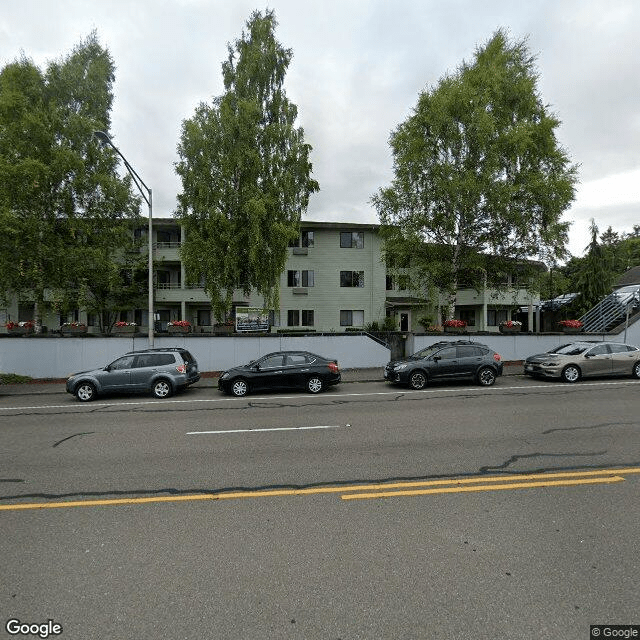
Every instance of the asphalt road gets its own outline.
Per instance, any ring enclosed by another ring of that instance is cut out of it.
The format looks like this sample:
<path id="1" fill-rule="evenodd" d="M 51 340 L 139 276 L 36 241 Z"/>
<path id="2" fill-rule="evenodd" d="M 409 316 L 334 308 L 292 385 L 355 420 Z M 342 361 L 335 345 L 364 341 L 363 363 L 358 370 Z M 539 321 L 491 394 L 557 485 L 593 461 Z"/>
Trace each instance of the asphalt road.
<path id="1" fill-rule="evenodd" d="M 504 376 L 492 389 L 463 384 L 414 392 L 380 383 L 343 384 L 316 397 L 300 393 L 275 393 L 238 399 L 221 396 L 214 388 L 197 387 L 165 401 L 144 397 L 115 397 L 83 405 L 67 394 L 0 395 L 0 552 L 2 559 L 0 638 L 11 637 L 6 621 L 62 626 L 61 638 L 112 638 L 491 639 L 589 639 L 591 624 L 640 624 L 640 381 L 587 381 L 571 385 Z"/>

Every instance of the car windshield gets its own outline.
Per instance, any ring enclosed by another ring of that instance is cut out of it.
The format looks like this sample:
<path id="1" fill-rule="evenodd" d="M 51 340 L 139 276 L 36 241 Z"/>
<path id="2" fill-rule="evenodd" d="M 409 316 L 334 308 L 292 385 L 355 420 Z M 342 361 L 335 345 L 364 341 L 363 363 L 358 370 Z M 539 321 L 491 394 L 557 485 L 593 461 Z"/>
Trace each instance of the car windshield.
<path id="1" fill-rule="evenodd" d="M 553 353 L 565 355 L 578 355 L 582 353 L 588 349 L 590 345 L 572 343 L 568 344 L 562 345 L 554 349 L 549 351 L 548 353 Z"/>

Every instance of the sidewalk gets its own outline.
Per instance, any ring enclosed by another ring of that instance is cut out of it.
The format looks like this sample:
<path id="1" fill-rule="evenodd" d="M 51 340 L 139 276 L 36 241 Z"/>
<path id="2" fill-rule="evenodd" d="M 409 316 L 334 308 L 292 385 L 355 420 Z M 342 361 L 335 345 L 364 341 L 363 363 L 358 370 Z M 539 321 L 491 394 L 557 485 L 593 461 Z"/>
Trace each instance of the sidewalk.
<path id="1" fill-rule="evenodd" d="M 55 380 L 34 380 L 28 383 L 20 384 L 0 384 L 0 396 L 25 395 L 65 394 L 65 379 Z M 342 383 L 367 382 L 383 381 L 383 366 L 374 368 L 341 369 Z M 202 379 L 196 385 L 202 388 L 217 388 L 218 380 L 217 374 L 210 374 L 204 371 Z M 523 366 L 521 362 L 505 362 L 504 366 L 503 375 L 523 375 Z"/>

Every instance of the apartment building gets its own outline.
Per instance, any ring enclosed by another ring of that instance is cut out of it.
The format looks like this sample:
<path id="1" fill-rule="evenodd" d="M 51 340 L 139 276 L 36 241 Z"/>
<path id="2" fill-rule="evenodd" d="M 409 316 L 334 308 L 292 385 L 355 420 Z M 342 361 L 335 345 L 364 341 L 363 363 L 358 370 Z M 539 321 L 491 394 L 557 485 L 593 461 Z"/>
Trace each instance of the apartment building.
<path id="1" fill-rule="evenodd" d="M 381 323 L 390 316 L 396 328 L 402 331 L 424 331 L 418 320 L 428 315 L 436 322 L 438 302 L 425 291 L 414 290 L 402 276 L 388 270 L 382 257 L 382 242 L 378 225 L 372 224 L 303 221 L 301 225 L 299 238 L 290 246 L 286 267 L 280 278 L 280 308 L 269 310 L 272 328 L 324 332 L 339 332 L 363 328 L 373 322 Z M 197 332 L 209 332 L 215 324 L 208 298 L 201 286 L 187 285 L 184 268 L 178 252 L 182 241 L 182 229 L 173 218 L 157 218 L 153 220 L 154 274 L 154 316 L 156 331 L 162 331 L 171 320 L 189 320 Z M 511 317 L 512 311 L 540 301 L 510 279 L 500 291 L 489 290 L 459 289 L 455 316 L 466 321 L 470 331 L 497 331 L 499 322 Z M 48 316 L 42 323 L 54 329 L 62 323 L 75 320 L 88 323 L 90 331 L 97 330 L 96 323 L 80 309 L 70 314 Z M 241 307 L 263 308 L 264 300 L 256 294 L 246 296 L 238 290 L 233 297 L 234 311 L 229 314 L 230 319 L 235 318 L 235 309 Z M 5 319 L 29 320 L 32 315 L 32 305 L 16 303 L 4 311 Z M 132 309 L 119 319 L 135 322 L 142 327 L 148 326 L 148 313 L 146 309 Z"/>

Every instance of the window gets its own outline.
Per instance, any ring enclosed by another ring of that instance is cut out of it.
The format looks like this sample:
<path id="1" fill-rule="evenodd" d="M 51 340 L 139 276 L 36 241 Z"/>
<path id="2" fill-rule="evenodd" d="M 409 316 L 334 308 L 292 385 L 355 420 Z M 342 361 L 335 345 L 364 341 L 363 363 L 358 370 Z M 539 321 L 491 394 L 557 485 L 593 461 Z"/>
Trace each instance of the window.
<path id="1" fill-rule="evenodd" d="M 203 326 L 207 326 L 211 325 L 211 314 L 210 310 L 197 310 L 197 317 L 198 325 Z"/>
<path id="2" fill-rule="evenodd" d="M 474 346 L 457 346 L 457 354 L 458 358 L 480 357 L 485 355 L 488 351 L 480 347 Z"/>
<path id="3" fill-rule="evenodd" d="M 443 349 L 442 349 L 435 354 L 435 356 L 443 360 L 452 360 L 457 358 L 457 351 L 456 347 L 448 347 Z"/>
<path id="4" fill-rule="evenodd" d="M 593 348 L 586 354 L 592 356 L 610 354 L 609 345 L 607 344 L 602 344 L 604 345 L 599 345 Z"/>
<path id="5" fill-rule="evenodd" d="M 302 247 L 306 248 L 314 246 L 314 231 L 306 230 L 302 230 L 299 237 L 289 243 L 289 247 Z"/>
<path id="6" fill-rule="evenodd" d="M 394 288 L 394 281 L 393 276 L 387 275 L 386 278 L 386 290 L 391 292 Z"/>
<path id="7" fill-rule="evenodd" d="M 360 249 L 364 248 L 364 232 L 340 232 L 340 248 L 355 248 Z"/>
<path id="8" fill-rule="evenodd" d="M 299 310 L 288 310 L 287 315 L 287 326 L 299 326 L 300 314 Z"/>
<path id="9" fill-rule="evenodd" d="M 629 345 L 617 344 L 612 344 L 608 345 L 610 346 L 611 353 L 623 353 L 636 350 L 631 346 Z"/>
<path id="10" fill-rule="evenodd" d="M 303 354 L 288 354 L 286 364 L 292 366 L 298 365 L 298 366 L 307 364 L 307 357 Z"/>
<path id="11" fill-rule="evenodd" d="M 278 354 L 280 355 L 276 355 L 265 357 L 259 364 L 261 369 L 278 368 L 283 366 L 283 354 Z"/>
<path id="12" fill-rule="evenodd" d="M 468 326 L 475 326 L 475 309 L 461 309 L 459 313 L 460 315 L 460 319 L 466 322 Z"/>
<path id="13" fill-rule="evenodd" d="M 340 326 L 364 326 L 364 310 L 340 310 Z"/>
<path id="14" fill-rule="evenodd" d="M 507 314 L 507 310 L 487 309 L 487 326 L 496 326 L 500 324 L 500 322 L 506 321 L 508 318 Z"/>
<path id="15" fill-rule="evenodd" d="M 170 365 L 175 363 L 175 356 L 172 354 L 143 354 L 138 356 L 136 363 L 136 368 L 151 367 L 163 366 Z"/>
<path id="16" fill-rule="evenodd" d="M 302 326 L 306 326 L 310 327 L 314 326 L 314 310 L 302 310 Z"/>
<path id="17" fill-rule="evenodd" d="M 364 271 L 340 271 L 340 287 L 364 287 Z"/>
<path id="18" fill-rule="evenodd" d="M 110 370 L 122 370 L 129 369 L 133 367 L 133 363 L 134 357 L 133 355 L 129 356 L 125 356 L 113 362 L 110 366 Z"/>
<path id="19" fill-rule="evenodd" d="M 314 287 L 314 270 L 289 270 L 287 273 L 287 286 L 292 287 Z"/>

